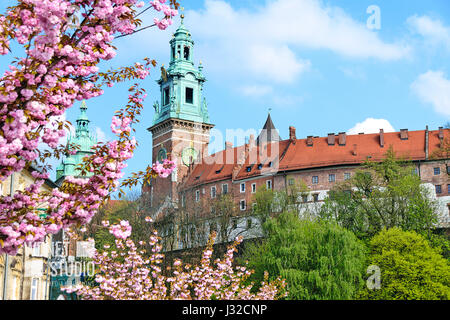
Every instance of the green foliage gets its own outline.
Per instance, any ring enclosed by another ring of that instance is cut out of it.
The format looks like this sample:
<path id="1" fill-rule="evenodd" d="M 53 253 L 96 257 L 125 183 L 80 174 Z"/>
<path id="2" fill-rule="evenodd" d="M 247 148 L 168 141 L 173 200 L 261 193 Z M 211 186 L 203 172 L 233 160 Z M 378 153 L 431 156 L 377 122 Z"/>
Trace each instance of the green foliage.
<path id="1" fill-rule="evenodd" d="M 263 280 L 264 271 L 268 271 L 272 280 L 279 275 L 287 281 L 288 299 L 314 299 L 318 300 L 333 299 L 351 299 L 360 288 L 363 283 L 363 276 L 365 261 L 365 247 L 351 232 L 333 223 L 325 221 L 300 220 L 294 213 L 284 212 L 276 218 L 270 218 L 264 226 L 268 233 L 268 237 L 262 244 L 248 247 L 243 257 L 248 259 L 250 268 L 256 270 L 251 280 L 257 283 Z"/>
<path id="2" fill-rule="evenodd" d="M 321 217 L 337 221 L 342 226 L 352 231 L 360 238 L 370 238 L 385 228 L 399 227 L 405 230 L 413 230 L 422 234 L 428 234 L 437 221 L 437 212 L 436 201 L 431 198 L 427 189 L 421 183 L 420 177 L 416 175 L 412 166 L 407 162 L 397 159 L 391 147 L 387 152 L 385 160 L 379 163 L 373 162 L 367 162 L 363 168 L 357 171 L 352 178 L 338 185 L 330 191 L 330 196 L 326 201 L 320 212 Z"/>
<path id="3" fill-rule="evenodd" d="M 131 238 L 137 242 L 142 239 L 147 239 L 153 230 L 152 225 L 145 221 L 146 214 L 141 209 L 141 199 L 135 194 L 130 194 L 122 200 L 110 200 L 107 204 L 100 208 L 98 212 L 87 226 L 87 232 L 83 235 L 86 237 L 92 237 L 95 241 L 95 245 L 97 249 L 104 250 L 104 244 L 113 247 L 116 238 L 109 232 L 108 228 L 102 226 L 102 220 L 108 220 L 112 224 L 125 220 L 129 222 L 133 231 Z"/>
<path id="4" fill-rule="evenodd" d="M 266 222 L 268 218 L 273 217 L 275 214 L 288 211 L 293 213 L 298 212 L 302 202 L 300 200 L 302 196 L 308 194 L 309 190 L 305 182 L 301 180 L 283 190 L 275 191 L 273 189 L 269 189 L 264 185 L 259 188 L 253 197 L 253 213 L 260 221 L 260 225 L 262 225 Z"/>
<path id="5" fill-rule="evenodd" d="M 365 288 L 359 293 L 359 298 L 364 299 L 399 300 L 425 300 L 450 299 L 450 266 L 448 261 L 439 254 L 439 250 L 432 248 L 428 240 L 424 237 L 412 231 L 403 231 L 398 228 L 390 228 L 392 229 L 382 231 L 370 241 L 370 248 L 369 265 L 375 265 L 379 267 L 381 271 L 381 288 L 372 290 Z"/>

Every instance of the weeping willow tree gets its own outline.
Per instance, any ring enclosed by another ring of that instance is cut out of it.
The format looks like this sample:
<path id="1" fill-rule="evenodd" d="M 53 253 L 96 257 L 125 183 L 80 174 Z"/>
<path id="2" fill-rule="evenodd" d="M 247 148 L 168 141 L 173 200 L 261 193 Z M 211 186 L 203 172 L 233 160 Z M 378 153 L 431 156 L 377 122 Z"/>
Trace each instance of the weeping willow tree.
<path id="1" fill-rule="evenodd" d="M 265 269 L 269 272 L 270 277 L 275 279 L 279 275 L 287 280 L 289 294 L 287 299 L 296 300 L 327 300 L 352 299 L 364 284 L 363 278 L 365 273 L 364 267 L 366 258 L 365 247 L 356 237 L 353 233 L 331 222 L 323 221 L 300 220 L 294 213 L 285 212 L 275 218 L 269 219 L 264 226 L 268 236 L 263 243 L 247 248 L 244 257 L 255 272 L 250 280 L 258 283 L 263 280 Z"/>

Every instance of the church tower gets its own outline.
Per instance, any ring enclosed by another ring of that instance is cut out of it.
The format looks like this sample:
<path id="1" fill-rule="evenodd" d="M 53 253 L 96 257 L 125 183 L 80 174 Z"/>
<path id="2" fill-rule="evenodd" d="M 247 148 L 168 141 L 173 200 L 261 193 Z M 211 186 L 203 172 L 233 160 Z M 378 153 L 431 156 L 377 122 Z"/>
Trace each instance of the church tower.
<path id="1" fill-rule="evenodd" d="M 203 86 L 206 80 L 202 72 L 203 68 L 200 61 L 199 67 L 195 67 L 193 57 L 194 42 L 189 31 L 184 24 L 184 17 L 181 15 L 181 23 L 170 42 L 170 64 L 166 71 L 162 66 L 161 78 L 156 82 L 160 85 L 161 99 L 154 104 L 155 113 L 152 125 L 148 130 L 152 133 L 152 159 L 153 163 L 157 161 L 161 162 L 166 158 L 176 161 L 177 167 L 171 177 L 164 179 L 154 178 L 148 186 L 144 186 L 144 190 L 150 193 L 150 204 L 154 209 L 171 204 L 177 205 L 178 200 L 177 185 L 188 172 L 189 166 L 200 161 L 203 156 L 208 155 L 208 145 L 210 138 L 210 129 L 214 127 L 210 122 L 206 101 L 203 95 Z"/>
<path id="2" fill-rule="evenodd" d="M 79 174 L 75 168 L 82 162 L 84 157 L 94 154 L 91 147 L 97 144 L 97 138 L 90 131 L 89 125 L 90 121 L 87 115 L 87 106 L 84 100 L 80 107 L 80 114 L 76 121 L 75 136 L 69 135 L 67 144 L 72 144 L 80 146 L 76 154 L 67 156 L 56 169 L 56 183 L 60 186 L 66 176 L 72 176 L 79 177 Z M 89 173 L 87 177 L 90 177 Z"/>

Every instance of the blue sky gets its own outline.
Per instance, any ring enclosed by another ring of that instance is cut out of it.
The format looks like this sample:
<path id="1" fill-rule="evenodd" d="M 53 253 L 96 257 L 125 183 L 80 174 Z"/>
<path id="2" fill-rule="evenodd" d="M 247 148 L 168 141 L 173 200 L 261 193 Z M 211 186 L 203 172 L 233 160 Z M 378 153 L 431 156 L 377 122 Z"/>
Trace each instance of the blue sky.
<path id="1" fill-rule="evenodd" d="M 328 0 L 275 0 L 271 1 L 251 0 L 180 0 L 184 8 L 185 24 L 195 40 L 194 59 L 202 62 L 207 80 L 204 91 L 212 121 L 221 132 L 227 129 L 260 129 L 266 120 L 268 108 L 282 138 L 288 138 L 288 126 L 295 126 L 297 138 L 304 138 L 308 135 L 326 136 L 329 132 L 346 132 L 353 133 L 378 131 L 382 127 L 387 131 L 406 128 L 410 130 L 435 129 L 450 120 L 450 0 Z M 179 24 L 178 18 L 168 30 L 149 29 L 133 36 L 117 39 L 118 54 L 113 61 L 103 64 L 103 67 L 129 65 L 146 57 L 156 59 L 159 64 L 149 78 L 141 83 L 148 93 L 140 125 L 136 128 L 139 146 L 135 156 L 129 163 L 126 174 L 142 169 L 151 162 L 151 135 L 147 130 L 153 118 L 153 104 L 159 97 L 159 89 L 155 81 L 159 78 L 159 67 L 169 62 L 169 39 Z M 128 84 L 107 89 L 103 96 L 88 101 L 88 112 L 93 127 L 100 135 L 112 138 L 109 127 L 114 111 L 126 103 Z M 370 29 L 366 23 L 372 14 L 367 12 L 367 8 L 374 5 L 380 9 L 380 29 Z M 79 113 L 78 103 L 66 113 L 67 119 L 74 121 Z M 144 23 L 152 22 L 153 14 L 145 14 Z M 0 6 L 2 13 L 7 4 L 16 2 L 3 0 Z M 2 68 L 6 70 L 8 60 L 3 57 L 0 61 Z"/>

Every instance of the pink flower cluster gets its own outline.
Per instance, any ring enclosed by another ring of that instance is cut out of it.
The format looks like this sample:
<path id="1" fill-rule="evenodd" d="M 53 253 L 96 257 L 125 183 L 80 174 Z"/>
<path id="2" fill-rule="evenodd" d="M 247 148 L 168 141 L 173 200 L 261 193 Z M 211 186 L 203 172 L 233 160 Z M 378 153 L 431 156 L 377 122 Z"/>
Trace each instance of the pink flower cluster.
<path id="1" fill-rule="evenodd" d="M 235 243 L 229 247 L 223 259 L 218 259 L 211 264 L 212 244 L 213 234 L 198 266 L 185 265 L 179 260 L 174 260 L 171 276 L 163 275 L 160 265 L 165 257 L 161 253 L 161 247 L 158 243 L 159 238 L 155 230 L 147 243 L 151 246 L 151 253 L 147 256 L 144 249 L 138 249 L 134 242 L 121 234 L 113 233 L 116 237 L 115 246 L 111 251 L 100 252 L 96 251 L 93 260 L 97 267 L 97 271 L 95 279 L 98 285 L 92 287 L 85 285 L 81 285 L 65 288 L 66 292 L 74 292 L 84 300 L 162 300 L 166 299 L 175 300 L 207 300 L 211 299 L 228 300 L 234 299 L 247 300 L 273 300 L 287 295 L 285 281 L 279 278 L 271 283 L 264 281 L 256 293 L 252 293 L 253 284 L 244 284 L 252 272 L 241 266 L 233 267 L 233 258 L 236 247 L 242 240 L 242 238 L 237 239 Z M 141 240 L 140 244 L 144 244 Z"/>
<path id="2" fill-rule="evenodd" d="M 130 226 L 128 221 L 126 221 L 122 220 L 119 224 L 113 225 L 109 228 L 111 234 L 112 234 L 118 239 L 126 239 L 131 235 L 132 227 Z"/>
<path id="3" fill-rule="evenodd" d="M 101 95 L 103 92 L 96 76 L 99 70 L 97 65 L 103 60 L 112 59 L 116 53 L 112 44 L 115 34 L 129 34 L 135 31 L 138 22 L 134 17 L 137 13 L 133 7 L 138 0 L 21 0 L 21 5 L 12 8 L 6 16 L 0 17 L 0 54 L 7 54 L 11 39 L 22 45 L 27 45 L 25 52 L 26 56 L 10 66 L 1 78 L 0 97 L 0 180 L 7 178 L 11 173 L 22 170 L 27 163 L 37 158 L 36 147 L 42 141 L 54 149 L 60 138 L 66 134 L 62 126 L 46 127 L 51 116 L 59 116 L 77 100 L 88 99 Z M 178 11 L 158 0 L 159 6 L 155 2 L 151 5 L 158 11 L 163 11 L 165 16 L 161 23 L 170 23 Z M 141 65 L 135 64 L 135 74 L 143 80 L 148 74 L 148 69 Z M 78 26 L 72 26 L 70 20 L 79 14 L 82 10 L 91 14 L 82 14 L 83 19 Z"/>
<path id="4" fill-rule="evenodd" d="M 153 171 L 161 177 L 164 178 L 168 177 L 174 170 L 176 166 L 176 163 L 173 161 L 168 159 L 164 159 L 163 163 L 159 163 L 159 161 L 155 161 L 157 162 L 152 166 Z"/>
<path id="5" fill-rule="evenodd" d="M 5 16 L 0 16 L 0 55 L 8 55 L 11 42 L 15 41 L 24 47 L 25 56 L 12 63 L 0 79 L 0 177 L 0 181 L 7 179 L 12 173 L 21 171 L 28 165 L 34 165 L 38 158 L 38 146 L 43 142 L 56 152 L 61 138 L 65 135 L 64 122 L 56 120 L 77 100 L 89 99 L 103 94 L 102 86 L 129 79 L 143 79 L 149 75 L 149 67 L 136 63 L 133 67 L 120 69 L 120 77 L 99 72 L 99 62 L 114 58 L 116 52 L 112 42 L 116 35 L 125 35 L 133 33 L 139 25 L 136 8 L 142 7 L 142 3 L 134 0 L 20 0 L 18 5 L 11 7 Z M 131 158 L 137 141 L 129 136 L 132 117 L 123 115 L 114 119 L 111 128 L 120 138 L 104 145 L 95 147 L 95 155 L 89 159 L 85 170 L 95 173 L 88 179 L 67 178 L 62 187 L 49 192 L 40 191 L 46 177 L 36 176 L 36 181 L 24 190 L 17 192 L 12 196 L 0 196 L 0 253 L 15 254 L 24 243 L 42 241 L 46 234 L 53 234 L 64 228 L 87 223 L 97 211 L 107 195 L 118 187 L 127 160 Z M 43 203 L 48 203 L 47 217 L 41 218 L 35 209 Z M 143 98 L 141 93 L 130 96 L 130 104 L 140 104 Z M 164 5 L 162 9 L 166 15 L 165 19 L 170 20 L 177 11 L 167 11 L 170 6 Z M 74 23 L 74 17 L 82 16 L 80 23 Z"/>
<path id="6" fill-rule="evenodd" d="M 177 15 L 178 15 L 178 11 L 165 4 L 166 0 L 154 0 L 150 2 L 150 4 L 156 11 L 161 11 L 164 13 L 165 17 L 162 19 L 154 18 L 154 22 L 157 27 L 162 30 L 165 30 L 168 26 L 172 24 L 172 18 Z"/>

